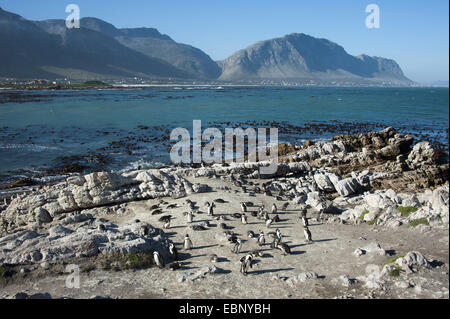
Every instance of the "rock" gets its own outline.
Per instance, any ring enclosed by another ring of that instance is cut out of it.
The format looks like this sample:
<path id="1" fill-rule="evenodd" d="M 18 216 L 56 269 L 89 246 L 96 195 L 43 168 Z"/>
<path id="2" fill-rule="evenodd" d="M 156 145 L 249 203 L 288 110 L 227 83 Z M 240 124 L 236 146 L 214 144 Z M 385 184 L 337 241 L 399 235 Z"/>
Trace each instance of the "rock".
<path id="1" fill-rule="evenodd" d="M 330 193 L 335 191 L 335 188 L 332 182 L 328 176 L 324 174 L 319 173 L 314 175 L 314 179 L 319 189 L 325 192 L 330 192 Z"/>
<path id="2" fill-rule="evenodd" d="M 50 215 L 48 211 L 41 207 L 37 207 L 35 211 L 36 216 L 36 220 L 42 223 L 48 223 L 52 222 L 53 218 Z"/>
<path id="3" fill-rule="evenodd" d="M 405 256 L 397 259 L 395 263 L 401 267 L 407 272 L 410 273 L 418 270 L 423 267 L 427 268 L 431 268 L 430 264 L 427 260 L 421 253 L 416 251 L 411 251 L 413 252 L 408 252 Z"/>
<path id="4" fill-rule="evenodd" d="M 337 182 L 334 186 L 339 195 L 342 196 L 346 197 L 353 194 L 357 193 L 361 188 L 360 184 L 358 182 L 355 178 L 347 178 Z"/>

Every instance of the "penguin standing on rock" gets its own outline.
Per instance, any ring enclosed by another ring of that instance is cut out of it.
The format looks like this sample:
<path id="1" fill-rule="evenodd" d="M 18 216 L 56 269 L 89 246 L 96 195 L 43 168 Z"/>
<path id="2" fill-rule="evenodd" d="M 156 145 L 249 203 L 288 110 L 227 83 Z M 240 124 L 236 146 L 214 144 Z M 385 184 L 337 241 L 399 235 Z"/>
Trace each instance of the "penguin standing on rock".
<path id="1" fill-rule="evenodd" d="M 308 243 L 312 242 L 312 238 L 311 233 L 308 227 L 306 227 L 305 226 L 304 231 L 305 238 Z"/>
<path id="2" fill-rule="evenodd" d="M 191 250 L 193 246 L 192 242 L 188 234 L 186 234 L 184 241 L 184 249 L 187 250 Z"/>
<path id="3" fill-rule="evenodd" d="M 160 268 L 164 268 L 164 262 L 162 258 L 158 252 L 156 251 L 154 251 L 153 256 L 154 261 L 156 265 Z"/>

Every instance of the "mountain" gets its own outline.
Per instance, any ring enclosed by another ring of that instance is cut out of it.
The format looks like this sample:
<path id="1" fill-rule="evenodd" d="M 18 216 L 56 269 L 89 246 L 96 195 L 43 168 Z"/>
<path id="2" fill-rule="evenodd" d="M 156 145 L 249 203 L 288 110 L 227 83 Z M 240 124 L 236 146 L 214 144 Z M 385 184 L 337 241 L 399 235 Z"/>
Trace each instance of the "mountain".
<path id="1" fill-rule="evenodd" d="M 93 18 L 83 18 L 80 22 L 82 27 L 101 32 L 116 39 L 120 43 L 129 48 L 153 58 L 157 58 L 167 62 L 190 75 L 192 78 L 209 79 L 215 79 L 219 77 L 221 73 L 220 67 L 205 53 L 199 49 L 185 44 L 181 44 L 176 42 L 166 35 L 162 35 L 157 29 L 151 28 L 117 29 L 112 25 L 99 19 Z"/>
<path id="2" fill-rule="evenodd" d="M 0 9 L 0 66 L 0 76 L 5 77 L 30 78 L 40 77 L 44 78 L 67 77 L 74 79 L 110 78 L 119 77 L 131 77 L 138 76 L 146 78 L 190 78 L 189 74 L 160 59 L 150 57 L 126 47 L 113 38 L 102 33 L 87 28 L 73 29 L 66 29 L 64 20 L 50 20 L 39 22 L 28 21 L 17 15 Z"/>
<path id="3" fill-rule="evenodd" d="M 347 53 L 344 48 L 328 40 L 315 38 L 307 35 L 294 33 L 283 37 L 262 41 L 237 52 L 225 60 L 218 62 L 222 69 L 222 73 L 219 79 L 227 81 L 259 81 L 263 80 L 282 81 L 288 80 L 297 81 L 320 81 L 324 82 L 339 81 L 348 81 L 370 83 L 388 82 L 392 84 L 404 85 L 414 83 L 405 77 L 399 65 L 393 60 L 377 57 L 371 57 L 366 55 L 354 56 Z"/>

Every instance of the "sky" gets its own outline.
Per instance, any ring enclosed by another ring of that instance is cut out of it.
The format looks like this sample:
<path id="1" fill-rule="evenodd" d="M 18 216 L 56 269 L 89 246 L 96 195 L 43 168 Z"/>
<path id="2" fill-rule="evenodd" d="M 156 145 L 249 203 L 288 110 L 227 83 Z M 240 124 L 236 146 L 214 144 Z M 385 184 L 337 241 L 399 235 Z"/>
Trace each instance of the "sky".
<path id="1" fill-rule="evenodd" d="M 449 81 L 449 0 L 271 0 L 128 0 L 0 0 L 0 7 L 31 20 L 64 19 L 69 15 L 64 11 L 68 4 L 77 4 L 80 8 L 81 17 L 96 17 L 111 23 L 119 28 L 132 27 L 155 27 L 162 33 L 170 36 L 175 41 L 192 45 L 204 51 L 215 60 L 225 59 L 236 51 L 259 41 L 282 36 L 292 33 L 305 33 L 315 37 L 328 39 L 344 47 L 352 55 L 366 54 L 394 59 L 398 62 L 407 77 L 417 82 Z M 376 4 L 380 9 L 380 28 L 367 28 L 365 22 L 368 14 L 365 9 L 368 4 Z"/>

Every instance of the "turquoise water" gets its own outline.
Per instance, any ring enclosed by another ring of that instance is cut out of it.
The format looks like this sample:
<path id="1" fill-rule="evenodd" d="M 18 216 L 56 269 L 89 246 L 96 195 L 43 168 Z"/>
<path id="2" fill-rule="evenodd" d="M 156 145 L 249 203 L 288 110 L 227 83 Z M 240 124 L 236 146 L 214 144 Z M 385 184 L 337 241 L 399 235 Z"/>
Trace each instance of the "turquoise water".
<path id="1" fill-rule="evenodd" d="M 50 168 L 67 163 L 71 160 L 79 160 L 88 166 L 103 166 L 107 169 L 119 170 L 138 166 L 149 167 L 161 165 L 168 162 L 167 138 L 174 127 L 192 128 L 192 120 L 202 120 L 203 128 L 242 125 L 253 126 L 247 121 L 255 121 L 255 127 L 261 127 L 265 121 L 275 121 L 270 127 L 281 127 L 280 140 L 292 143 L 300 143 L 306 139 L 324 139 L 344 132 L 350 128 L 361 131 L 390 125 L 402 131 L 413 133 L 418 137 L 431 139 L 448 147 L 449 110 L 449 88 L 304 88 L 258 87 L 166 87 L 130 90 L 6 92 L 0 92 L 0 147 L 0 173 L 3 180 L 12 176 L 25 176 L 31 173 L 38 175 Z M 104 163 L 98 163 L 98 154 L 107 157 Z M 290 125 L 305 128 L 304 130 L 289 130 Z M 317 128 L 318 124 L 325 125 L 326 129 Z M 18 93 L 11 98 L 9 93 Z"/>

